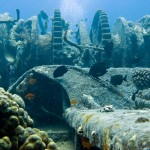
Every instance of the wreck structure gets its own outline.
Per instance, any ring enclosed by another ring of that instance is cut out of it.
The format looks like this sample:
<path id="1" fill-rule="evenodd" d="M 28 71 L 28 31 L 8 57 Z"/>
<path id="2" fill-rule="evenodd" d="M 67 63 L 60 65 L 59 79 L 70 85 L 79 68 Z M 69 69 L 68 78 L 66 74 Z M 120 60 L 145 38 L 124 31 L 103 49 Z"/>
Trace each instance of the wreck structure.
<path id="1" fill-rule="evenodd" d="M 150 131 L 149 125 L 150 119 L 150 112 L 149 92 L 150 90 L 146 83 L 147 79 L 143 80 L 136 77 L 144 72 L 150 73 L 150 69 L 140 68 L 135 68 L 131 69 L 127 68 L 109 68 L 108 73 L 99 79 L 94 79 L 88 75 L 88 71 L 72 66 L 65 66 L 68 68 L 68 72 L 59 78 L 53 78 L 53 73 L 58 66 L 42 66 L 36 67 L 28 71 L 22 76 L 9 88 L 9 92 L 18 94 L 23 98 L 26 105 L 26 108 L 30 116 L 35 119 L 41 117 L 41 118 L 46 117 L 55 119 L 63 117 L 75 131 L 74 130 L 75 148 L 76 150 L 85 149 L 88 147 L 89 150 L 94 148 L 100 150 L 114 150 L 119 149 L 128 150 L 149 149 L 150 143 L 149 139 Z M 124 83 L 117 87 L 110 84 L 110 76 L 118 74 L 118 73 L 124 76 L 128 74 L 127 81 L 122 82 Z M 143 91 L 139 90 L 137 84 L 143 82 Z M 133 78 L 135 82 L 132 82 Z M 71 136 L 72 138 L 73 132 Z"/>
<path id="2" fill-rule="evenodd" d="M 78 29 L 76 37 L 77 39 L 77 43 L 73 43 L 73 42 L 67 40 L 65 36 L 65 41 L 69 44 L 73 46 L 74 46 L 80 50 L 79 66 L 84 67 L 91 67 L 95 62 L 102 61 L 106 63 L 109 67 L 113 65 L 112 62 L 113 43 L 113 39 L 112 41 L 109 25 L 107 15 L 104 11 L 101 10 L 97 11 L 94 17 L 90 33 L 90 35 L 87 33 L 85 21 L 83 20 L 80 21 L 78 25 Z M 91 61 L 89 62 L 85 62 L 85 59 Z"/>
<path id="3" fill-rule="evenodd" d="M 77 42 L 79 45 L 86 45 L 84 46 L 89 45 L 91 44 L 91 42 L 89 36 L 89 32 L 88 34 L 86 27 L 86 22 L 84 20 L 80 20 L 82 21 L 79 21 L 78 26 L 78 30 L 76 34 Z"/>
<path id="4" fill-rule="evenodd" d="M 41 10 L 37 17 L 38 17 L 38 20 L 39 26 L 41 30 L 41 34 L 43 35 L 47 33 L 48 19 L 48 15 L 45 13 L 47 12 L 45 12 L 42 10 Z"/>
<path id="5" fill-rule="evenodd" d="M 115 25 L 114 23 L 113 32 L 112 30 L 114 44 L 115 46 L 113 54 L 114 66 L 115 67 L 119 66 L 116 64 L 120 64 L 119 67 L 121 66 L 130 67 L 142 66 L 143 67 L 149 67 L 149 46 L 148 41 L 150 41 L 149 36 L 149 26 L 148 28 L 149 20 L 149 16 L 144 16 L 143 18 L 138 21 L 134 23 L 130 21 L 128 21 L 124 18 L 122 17 L 117 19 Z M 118 61 L 115 62 L 116 58 L 119 58 Z"/>
<path id="6" fill-rule="evenodd" d="M 111 32 L 107 15 L 104 11 L 98 10 L 94 16 L 90 32 L 88 33 L 85 20 L 79 21 L 75 39 L 73 39 L 71 30 L 67 24 L 62 18 L 60 10 L 55 10 L 52 22 L 52 30 L 48 33 L 44 24 L 47 23 L 48 15 L 43 11 L 27 20 L 19 19 L 19 11 L 17 14 L 17 19 L 12 19 L 8 13 L 2 14 L 0 18 L 0 85 L 10 92 L 19 95 L 24 101 L 27 110 L 30 116 L 36 119 L 40 118 L 43 123 L 48 117 L 51 121 L 57 119 L 67 123 L 73 132 L 76 150 L 84 149 L 113 150 L 137 150 L 141 149 L 146 150 L 150 149 L 150 130 L 149 126 L 150 118 L 150 71 L 149 67 L 150 56 L 149 52 L 150 48 L 150 16 L 145 16 L 137 22 L 128 21 L 124 18 L 118 18 Z M 109 68 L 107 73 L 97 79 L 90 76 L 88 72 L 89 68 L 95 63 L 100 61 L 105 62 Z M 124 77 L 127 76 L 127 81 L 123 81 L 121 85 L 115 86 L 110 84 L 111 77 L 119 74 Z M 53 74 L 59 65 L 65 65 L 68 71 L 62 76 L 54 79 Z M 3 96 L 1 98 L 3 101 L 8 95 L 7 100 L 13 105 L 11 95 L 1 89 L 0 90 Z M 11 126 L 11 121 L 7 124 Z M 19 108 L 18 104 L 14 104 Z M 3 108 L 5 111 L 5 104 Z"/>
<path id="7" fill-rule="evenodd" d="M 54 15 L 54 17 L 52 23 L 53 23 L 52 28 L 52 48 L 53 46 L 52 54 L 53 52 L 52 60 L 53 64 L 63 64 L 63 37 L 62 39 L 63 32 L 62 21 L 61 14 L 59 10 L 55 10 Z"/>
<path id="8" fill-rule="evenodd" d="M 93 22 L 91 28 L 90 34 L 87 32 L 85 20 L 79 21 L 76 36 L 76 42 L 72 42 L 71 33 L 68 37 L 70 30 L 65 27 L 66 25 L 65 21 L 62 19 L 61 14 L 59 10 L 55 10 L 53 19 L 52 20 L 52 32 L 47 33 L 45 28 L 47 21 L 48 17 L 46 13 L 42 11 L 36 16 L 30 18 L 26 21 L 19 19 L 19 10 L 18 13 L 18 22 L 10 17 L 8 14 L 1 18 L 1 47 L 3 51 L 2 56 L 6 61 L 6 62 L 14 65 L 17 73 L 20 71 L 16 68 L 23 68 L 20 74 L 36 65 L 60 64 L 77 65 L 83 67 L 89 67 L 95 63 L 95 62 L 102 61 L 107 63 L 109 67 L 119 67 L 123 66 L 125 67 L 148 66 L 149 64 L 149 36 L 149 16 L 142 17 L 142 19 L 135 23 L 128 21 L 124 18 L 117 19 L 112 31 L 111 33 L 110 29 L 107 15 L 103 10 L 98 10 L 93 18 Z M 9 21 L 16 23 L 14 24 L 11 23 L 8 25 L 3 22 L 11 22 Z M 46 19 L 43 22 L 42 19 Z M 42 36 L 40 33 L 41 30 Z"/>

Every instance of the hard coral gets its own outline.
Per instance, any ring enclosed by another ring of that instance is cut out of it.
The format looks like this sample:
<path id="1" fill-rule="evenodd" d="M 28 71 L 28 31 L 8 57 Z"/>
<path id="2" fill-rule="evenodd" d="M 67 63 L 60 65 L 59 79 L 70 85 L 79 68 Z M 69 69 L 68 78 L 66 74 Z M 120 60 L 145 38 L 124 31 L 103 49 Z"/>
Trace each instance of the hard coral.
<path id="1" fill-rule="evenodd" d="M 56 144 L 54 142 L 50 142 L 47 147 L 47 150 L 58 150 Z"/>
<path id="2" fill-rule="evenodd" d="M 1 87 L 0 89 L 0 117 L 1 115 L 0 124 L 0 138 L 2 138 L 4 136 L 9 136 L 11 138 L 15 133 L 15 129 L 20 125 L 24 127 L 32 126 L 33 124 L 33 120 L 29 117 L 27 112 L 22 108 L 19 107 L 20 103 L 16 103 L 23 101 L 19 96 L 19 101 L 15 101 L 13 95 L 10 95 L 12 94 L 5 92 Z M 20 110 L 22 111 L 20 114 Z"/>
<path id="3" fill-rule="evenodd" d="M 45 150 L 46 146 L 46 145 L 38 135 L 34 134 L 30 136 L 29 136 L 25 143 L 21 146 L 19 150 Z"/>
<path id="4" fill-rule="evenodd" d="M 133 80 L 133 82 L 136 86 L 138 89 L 142 89 L 149 88 L 150 86 L 150 71 L 146 70 L 138 70 L 134 72 L 132 76 Z"/>
<path id="5" fill-rule="evenodd" d="M 24 109 L 24 104 L 22 99 L 18 96 L 14 96 L 9 93 L 5 92 L 4 89 L 0 88 L 0 117 L 1 115 L 0 122 L 0 150 L 45 150 L 46 148 L 49 150 L 56 150 L 56 146 L 52 139 L 50 139 L 46 133 L 37 129 L 33 128 L 31 128 L 33 125 L 33 121 L 28 114 Z M 14 100 L 17 99 L 18 97 L 18 100 Z"/>
<path id="6" fill-rule="evenodd" d="M 4 136 L 4 137 L 0 139 L 0 150 L 11 150 L 11 145 L 10 138 L 6 136 Z"/>

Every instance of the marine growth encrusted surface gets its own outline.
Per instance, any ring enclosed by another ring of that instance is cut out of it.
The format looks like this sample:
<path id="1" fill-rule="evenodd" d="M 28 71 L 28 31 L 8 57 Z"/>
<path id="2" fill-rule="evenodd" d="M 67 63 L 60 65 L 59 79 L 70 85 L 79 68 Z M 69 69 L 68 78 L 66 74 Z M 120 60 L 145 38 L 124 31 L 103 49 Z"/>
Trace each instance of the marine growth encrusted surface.
<path id="1" fill-rule="evenodd" d="M 34 128 L 32 128 L 34 123 L 33 121 L 28 114 L 24 109 L 25 106 L 23 101 L 22 98 L 17 95 L 13 95 L 7 92 L 2 88 L 0 88 L 0 137 L 0 150 L 57 150 L 57 147 L 53 140 L 48 137 L 47 133 L 38 129 Z"/>
<path id="2" fill-rule="evenodd" d="M 133 74 L 132 76 L 133 80 L 133 82 L 136 86 L 139 90 L 140 89 L 149 88 L 150 86 L 150 71 L 148 70 L 136 70 Z"/>

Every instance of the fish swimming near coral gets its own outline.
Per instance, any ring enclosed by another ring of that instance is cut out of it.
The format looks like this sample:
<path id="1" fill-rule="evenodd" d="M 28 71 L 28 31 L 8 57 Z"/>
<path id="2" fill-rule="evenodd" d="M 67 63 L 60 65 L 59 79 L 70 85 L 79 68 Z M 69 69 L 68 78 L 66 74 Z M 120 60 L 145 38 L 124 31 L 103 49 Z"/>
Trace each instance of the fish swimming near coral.
<path id="1" fill-rule="evenodd" d="M 96 78 L 97 78 L 104 75 L 106 72 L 107 74 L 107 69 L 108 69 L 106 65 L 106 63 L 102 62 L 98 62 L 96 63 L 91 67 L 89 71 L 89 75 L 91 75 Z"/>
<path id="2" fill-rule="evenodd" d="M 127 79 L 127 74 L 124 78 L 122 75 L 113 75 L 115 76 L 111 76 L 110 84 L 115 85 L 113 86 L 121 85 L 124 79 L 125 82 L 126 81 L 127 81 L 126 77 Z"/>
<path id="3" fill-rule="evenodd" d="M 57 67 L 55 71 L 54 69 L 53 76 L 55 78 L 60 77 L 64 75 L 68 70 L 66 66 L 59 66 L 58 69 Z"/>

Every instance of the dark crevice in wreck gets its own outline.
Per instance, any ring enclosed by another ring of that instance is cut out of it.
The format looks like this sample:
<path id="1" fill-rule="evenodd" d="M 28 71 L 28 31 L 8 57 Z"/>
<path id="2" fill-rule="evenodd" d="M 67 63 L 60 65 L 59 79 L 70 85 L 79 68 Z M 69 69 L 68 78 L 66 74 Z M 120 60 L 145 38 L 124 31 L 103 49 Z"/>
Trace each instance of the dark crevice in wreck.
<path id="1" fill-rule="evenodd" d="M 31 74 L 31 72 L 26 74 L 26 76 L 23 81 L 19 82 L 18 85 L 15 90 L 13 89 L 12 88 L 13 93 L 16 93 L 21 96 L 24 100 L 26 107 L 26 109 L 29 114 L 35 121 L 35 126 L 38 125 L 45 123 L 45 124 L 54 122 L 58 124 L 59 120 L 62 124 L 62 122 L 65 122 L 62 116 L 66 108 L 70 107 L 70 103 L 68 95 L 64 87 L 56 81 L 53 79 L 51 79 L 41 74 L 37 73 L 33 71 Z"/>

